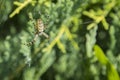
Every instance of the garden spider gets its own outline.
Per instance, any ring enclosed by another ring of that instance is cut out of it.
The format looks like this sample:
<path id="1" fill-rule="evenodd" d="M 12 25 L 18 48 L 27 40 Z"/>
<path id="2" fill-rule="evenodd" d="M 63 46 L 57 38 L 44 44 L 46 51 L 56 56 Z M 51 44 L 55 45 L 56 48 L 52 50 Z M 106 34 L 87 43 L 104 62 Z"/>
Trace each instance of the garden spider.
<path id="1" fill-rule="evenodd" d="M 35 31 L 34 35 L 35 33 L 34 39 L 30 42 L 24 45 L 30 46 L 31 45 L 37 40 L 38 36 L 41 36 L 42 35 L 46 37 L 47 38 L 49 38 L 49 36 L 44 32 L 45 28 L 45 26 L 42 20 L 41 19 L 37 19 L 36 22 L 37 23 L 33 23 L 34 25 Z M 34 19 L 32 18 L 31 18 L 32 20 Z M 48 15 L 48 17 L 49 17 L 49 16 Z"/>

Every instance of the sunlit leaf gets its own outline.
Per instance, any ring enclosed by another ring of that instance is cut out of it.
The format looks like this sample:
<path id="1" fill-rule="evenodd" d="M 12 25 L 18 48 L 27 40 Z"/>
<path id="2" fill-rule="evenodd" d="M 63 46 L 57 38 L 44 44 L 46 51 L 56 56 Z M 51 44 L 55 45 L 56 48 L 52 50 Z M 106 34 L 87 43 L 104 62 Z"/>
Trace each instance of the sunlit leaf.
<path id="1" fill-rule="evenodd" d="M 107 19 L 103 18 L 102 23 L 105 30 L 108 30 L 109 26 L 109 25 L 106 20 Z"/>
<path id="2" fill-rule="evenodd" d="M 65 46 L 64 47 L 63 42 L 62 44 L 60 40 L 58 40 L 57 43 L 58 46 L 63 53 L 66 53 Z"/>
<path id="3" fill-rule="evenodd" d="M 120 80 L 119 74 L 118 73 L 113 65 L 109 62 L 107 65 L 107 72 L 108 80 Z"/>
<path id="4" fill-rule="evenodd" d="M 97 45 L 94 46 L 95 55 L 100 63 L 106 66 L 107 68 L 107 72 L 108 80 L 120 80 L 118 73 L 115 69 L 116 68 L 112 65 L 114 64 L 111 64 L 111 63 L 105 55 L 102 49 Z"/>
<path id="5" fill-rule="evenodd" d="M 101 48 L 97 45 L 94 46 L 95 55 L 101 64 L 106 65 L 107 65 L 108 61 L 108 60 L 105 55 Z"/>

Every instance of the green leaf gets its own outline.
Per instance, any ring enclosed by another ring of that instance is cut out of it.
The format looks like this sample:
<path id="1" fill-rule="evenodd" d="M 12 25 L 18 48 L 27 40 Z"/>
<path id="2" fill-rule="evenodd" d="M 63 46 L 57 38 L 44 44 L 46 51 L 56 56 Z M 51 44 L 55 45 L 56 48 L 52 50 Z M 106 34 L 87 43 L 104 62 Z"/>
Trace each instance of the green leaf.
<path id="1" fill-rule="evenodd" d="M 59 49 L 64 53 L 66 53 L 66 50 L 64 44 L 61 44 L 63 43 L 59 40 L 58 39 L 57 44 Z"/>
<path id="2" fill-rule="evenodd" d="M 111 63 L 108 63 L 107 66 L 107 72 L 108 80 L 120 80 L 119 75 L 115 68 L 114 67 Z"/>
<path id="3" fill-rule="evenodd" d="M 106 65 L 108 62 L 108 60 L 104 54 L 104 53 L 101 48 L 97 45 L 94 46 L 95 55 L 100 63 L 104 65 Z"/>
<path id="4" fill-rule="evenodd" d="M 114 67 L 113 64 L 111 64 L 107 57 L 104 55 L 104 53 L 101 48 L 97 45 L 94 46 L 95 55 L 98 59 L 99 62 L 107 67 L 107 74 L 108 80 L 120 80 L 118 73 Z"/>
<path id="5" fill-rule="evenodd" d="M 105 30 L 108 30 L 109 29 L 109 25 L 106 20 L 107 19 L 103 18 L 102 23 L 104 27 Z"/>

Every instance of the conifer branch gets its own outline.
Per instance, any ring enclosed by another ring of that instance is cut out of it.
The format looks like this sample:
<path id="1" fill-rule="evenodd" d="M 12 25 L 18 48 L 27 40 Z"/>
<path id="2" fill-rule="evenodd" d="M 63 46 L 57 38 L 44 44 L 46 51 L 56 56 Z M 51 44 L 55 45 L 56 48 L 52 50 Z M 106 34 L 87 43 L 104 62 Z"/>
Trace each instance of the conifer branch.
<path id="1" fill-rule="evenodd" d="M 53 40 L 49 46 L 43 49 L 43 51 L 51 51 L 51 50 L 57 42 L 58 40 L 59 42 L 59 40 L 65 31 L 65 27 L 67 26 L 62 25 L 61 29 L 60 29 L 58 34 L 54 40 Z"/>
<path id="2" fill-rule="evenodd" d="M 18 6 L 10 15 L 9 17 L 11 18 L 20 12 L 23 8 L 27 6 L 28 4 L 34 2 L 31 0 L 26 0 L 22 3 L 15 1 L 14 4 Z"/>

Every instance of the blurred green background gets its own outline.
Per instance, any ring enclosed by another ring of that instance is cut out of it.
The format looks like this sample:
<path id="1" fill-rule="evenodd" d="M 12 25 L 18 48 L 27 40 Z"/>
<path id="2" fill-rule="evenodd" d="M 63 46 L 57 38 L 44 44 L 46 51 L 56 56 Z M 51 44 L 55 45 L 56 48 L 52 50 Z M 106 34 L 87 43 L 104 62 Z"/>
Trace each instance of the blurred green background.
<path id="1" fill-rule="evenodd" d="M 0 0 L 0 80 L 120 80 L 120 35 L 120 0 Z M 29 42 L 33 40 L 34 36 L 34 26 L 31 21 L 29 17 L 33 16 L 34 20 L 41 19 L 43 20 L 44 24 L 48 24 L 46 26 L 45 33 L 49 35 L 49 39 L 47 39 L 43 36 L 39 36 L 34 44 L 29 47 L 23 44 Z M 49 15 L 49 18 L 46 16 Z"/>

